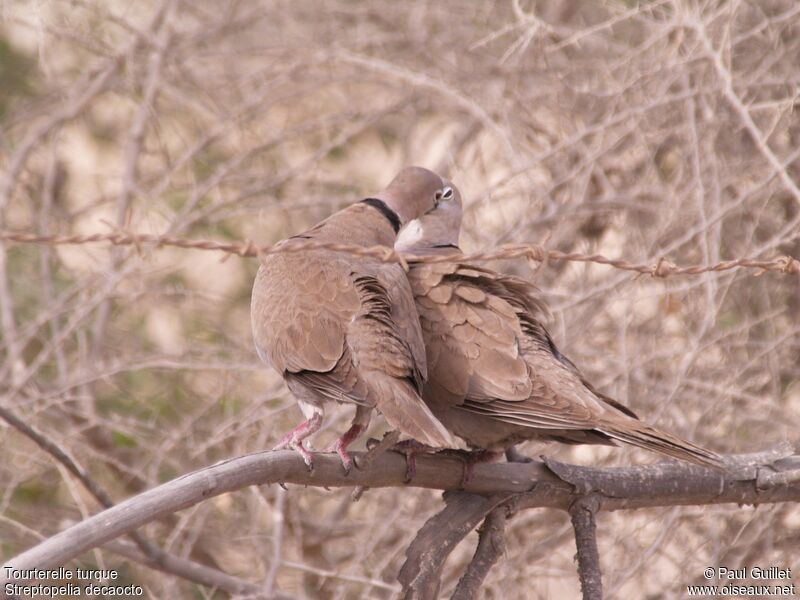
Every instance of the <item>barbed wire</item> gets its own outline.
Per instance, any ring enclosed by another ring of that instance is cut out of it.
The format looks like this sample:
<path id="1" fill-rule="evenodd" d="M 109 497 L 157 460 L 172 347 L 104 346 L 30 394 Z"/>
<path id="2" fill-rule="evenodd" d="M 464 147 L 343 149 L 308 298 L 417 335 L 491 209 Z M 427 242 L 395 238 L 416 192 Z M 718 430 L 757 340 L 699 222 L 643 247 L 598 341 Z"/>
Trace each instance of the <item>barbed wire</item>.
<path id="1" fill-rule="evenodd" d="M 260 257 L 281 252 L 298 252 L 314 249 L 321 249 L 361 256 L 369 256 L 385 262 L 397 262 L 407 269 L 407 257 L 391 248 L 380 246 L 366 247 L 347 244 L 320 242 L 312 240 L 286 240 L 274 245 L 258 245 L 251 241 L 239 242 L 221 242 L 210 240 L 196 240 L 151 234 L 137 233 L 116 229 L 112 232 L 81 235 L 38 234 L 26 232 L 0 231 L 0 240 L 17 243 L 49 245 L 80 245 L 90 243 L 106 242 L 116 246 L 134 246 L 139 252 L 146 247 L 158 248 L 168 246 L 190 249 L 220 251 L 230 255 L 245 257 Z M 662 256 L 655 264 L 638 264 L 619 259 L 611 259 L 599 254 L 567 253 L 555 250 L 549 250 L 540 245 L 526 243 L 522 244 L 506 244 L 490 250 L 467 254 L 427 255 L 413 255 L 414 262 L 432 263 L 455 262 L 478 262 L 524 258 L 540 263 L 551 261 L 568 261 L 601 264 L 622 270 L 663 278 L 673 275 L 696 275 L 709 272 L 719 272 L 740 268 L 757 269 L 761 273 L 771 271 L 792 275 L 800 275 L 800 260 L 785 254 L 768 260 L 745 257 L 709 265 L 678 266 Z"/>

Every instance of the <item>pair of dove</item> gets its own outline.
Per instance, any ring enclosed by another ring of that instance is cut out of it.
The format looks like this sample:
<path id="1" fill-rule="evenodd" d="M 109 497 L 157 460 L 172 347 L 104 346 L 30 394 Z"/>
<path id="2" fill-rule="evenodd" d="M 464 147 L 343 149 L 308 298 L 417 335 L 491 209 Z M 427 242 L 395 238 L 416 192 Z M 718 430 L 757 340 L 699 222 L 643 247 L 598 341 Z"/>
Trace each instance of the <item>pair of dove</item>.
<path id="1" fill-rule="evenodd" d="M 265 256 L 254 282 L 251 305 L 252 326 L 258 355 L 281 374 L 307 419 L 284 437 L 274 449 L 291 448 L 313 469 L 313 455 L 304 441 L 321 427 L 324 405 L 330 401 L 356 404 L 352 426 L 332 445 L 347 472 L 353 464 L 347 446 L 365 430 L 376 408 L 393 428 L 423 444 L 444 448 L 459 447 L 454 435 L 472 449 L 500 451 L 529 439 L 553 440 L 571 444 L 629 444 L 702 465 L 721 468 L 719 455 L 645 424 L 629 409 L 595 389 L 568 358 L 559 352 L 541 321 L 547 310 L 535 287 L 525 280 L 455 260 L 441 263 L 414 261 L 415 255 L 457 254 L 462 212 L 460 193 L 450 182 L 421 167 L 406 167 L 379 193 L 337 212 L 309 230 L 282 241 L 281 245 L 306 243 L 306 247 Z M 410 267 L 407 274 L 399 264 L 383 262 L 375 257 L 307 247 L 309 243 L 393 247 L 404 254 Z"/>

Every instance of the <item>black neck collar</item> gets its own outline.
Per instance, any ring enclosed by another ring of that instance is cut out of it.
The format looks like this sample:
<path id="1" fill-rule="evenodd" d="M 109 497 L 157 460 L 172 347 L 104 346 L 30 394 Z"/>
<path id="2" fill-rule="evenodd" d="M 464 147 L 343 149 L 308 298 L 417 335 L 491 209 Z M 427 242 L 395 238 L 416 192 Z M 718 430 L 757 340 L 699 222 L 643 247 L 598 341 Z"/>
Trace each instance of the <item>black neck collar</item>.
<path id="1" fill-rule="evenodd" d="M 390 208 L 388 206 L 384 201 L 376 198 L 366 198 L 360 202 L 371 206 L 379 211 L 389 222 L 396 234 L 402 225 L 400 219 L 396 212 Z"/>

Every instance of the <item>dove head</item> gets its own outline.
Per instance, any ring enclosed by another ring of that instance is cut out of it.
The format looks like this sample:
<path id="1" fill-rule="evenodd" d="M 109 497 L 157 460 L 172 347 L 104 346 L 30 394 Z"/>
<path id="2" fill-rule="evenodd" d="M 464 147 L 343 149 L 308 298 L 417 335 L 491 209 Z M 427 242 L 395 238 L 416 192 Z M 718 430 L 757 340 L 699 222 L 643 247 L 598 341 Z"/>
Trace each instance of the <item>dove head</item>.
<path id="1" fill-rule="evenodd" d="M 384 190 L 374 197 L 382 201 L 396 213 L 402 226 L 434 209 L 446 186 L 444 180 L 433 172 L 424 168 L 412 166 L 403 169 L 399 172 Z"/>
<path id="2" fill-rule="evenodd" d="M 462 218 L 462 202 L 460 193 L 456 187 L 447 180 L 443 180 L 443 187 L 440 193 L 436 196 L 433 209 L 410 222 L 405 228 L 401 230 L 394 248 L 402 252 L 421 250 L 429 251 L 437 248 L 458 247 L 459 236 Z"/>

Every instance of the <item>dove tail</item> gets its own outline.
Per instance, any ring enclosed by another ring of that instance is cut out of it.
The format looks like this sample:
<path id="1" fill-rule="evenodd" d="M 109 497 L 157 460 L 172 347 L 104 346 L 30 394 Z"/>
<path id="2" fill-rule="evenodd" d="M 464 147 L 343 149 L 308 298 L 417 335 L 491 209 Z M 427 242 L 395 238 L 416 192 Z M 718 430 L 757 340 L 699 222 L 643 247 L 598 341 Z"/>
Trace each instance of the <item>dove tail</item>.
<path id="1" fill-rule="evenodd" d="M 594 428 L 615 440 L 623 442 L 651 451 L 696 464 L 722 471 L 727 471 L 723 458 L 713 452 L 678 437 L 655 428 L 631 418 L 620 423 L 603 423 Z"/>
<path id="2" fill-rule="evenodd" d="M 421 443 L 435 447 L 450 448 L 458 447 L 453 437 L 444 426 L 433 414 L 429 408 L 413 388 L 410 383 L 387 376 L 382 376 L 377 396 L 377 408 L 391 426 Z"/>

